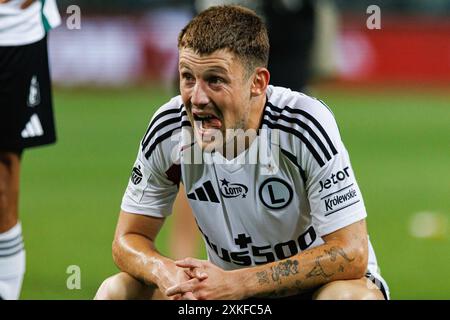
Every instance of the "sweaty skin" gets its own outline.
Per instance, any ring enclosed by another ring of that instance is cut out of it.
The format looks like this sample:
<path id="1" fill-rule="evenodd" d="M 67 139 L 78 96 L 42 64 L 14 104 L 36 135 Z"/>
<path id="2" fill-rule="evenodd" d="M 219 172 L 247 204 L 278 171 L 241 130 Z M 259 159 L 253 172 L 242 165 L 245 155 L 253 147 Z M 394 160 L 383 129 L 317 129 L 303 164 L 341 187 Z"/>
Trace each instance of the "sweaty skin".
<path id="1" fill-rule="evenodd" d="M 164 293 L 169 287 L 190 279 L 183 269 L 175 265 L 174 261 L 161 255 L 156 249 L 154 245 L 154 241 L 165 219 L 137 215 L 121 211 L 115 237 L 113 244 L 113 257 L 116 264 L 119 268 L 144 284 L 154 288 L 158 287 L 160 291 Z M 205 275 L 196 274 L 198 278 L 203 279 Z M 180 299 L 181 295 L 172 297 L 174 299 Z M 190 293 L 186 295 L 189 297 Z"/>
<path id="2" fill-rule="evenodd" d="M 181 49 L 179 63 L 181 97 L 185 106 L 190 120 L 193 125 L 196 139 L 202 148 L 209 150 L 222 147 L 215 141 L 210 141 L 202 135 L 201 121 L 195 121 L 193 114 L 212 115 L 218 119 L 214 124 L 220 124 L 220 127 L 214 126 L 223 136 L 225 141 L 219 141 L 225 145 L 233 141 L 234 136 L 230 134 L 234 130 L 240 129 L 244 131 L 249 129 L 258 130 L 265 102 L 265 92 L 269 79 L 269 74 L 266 68 L 257 68 L 255 72 L 249 76 L 242 63 L 234 54 L 226 50 L 219 50 L 207 56 L 201 56 L 189 49 Z"/>

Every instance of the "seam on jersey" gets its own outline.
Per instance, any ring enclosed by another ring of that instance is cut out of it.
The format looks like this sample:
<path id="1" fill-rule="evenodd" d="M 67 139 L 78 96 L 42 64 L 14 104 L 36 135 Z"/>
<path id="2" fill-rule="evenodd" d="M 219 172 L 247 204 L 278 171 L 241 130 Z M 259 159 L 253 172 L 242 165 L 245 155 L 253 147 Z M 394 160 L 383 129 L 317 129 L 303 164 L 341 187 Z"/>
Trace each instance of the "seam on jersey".
<path id="1" fill-rule="evenodd" d="M 336 216 L 333 220 L 329 220 L 325 223 L 321 225 L 317 225 L 318 235 L 321 237 L 356 222 L 366 218 L 367 214 L 364 207 L 357 206 L 358 208 L 348 212 L 344 215 Z M 314 220 L 315 218 L 313 217 L 319 215 L 323 217 L 323 212 L 317 213 L 310 213 Z M 326 218 L 329 219 L 331 218 Z"/>
<path id="2" fill-rule="evenodd" d="M 306 176 L 306 172 L 305 172 L 297 161 L 296 156 L 289 152 L 285 150 L 280 148 L 281 152 L 299 169 L 302 180 L 303 180 L 304 186 L 306 188 L 307 177 Z"/>
<path id="3" fill-rule="evenodd" d="M 142 215 L 149 216 L 157 218 L 164 218 L 171 214 L 171 210 L 160 210 L 159 212 L 153 211 L 152 212 L 146 211 L 140 207 L 122 203 L 121 205 L 121 209 L 126 212 L 130 214 L 138 215 Z"/>

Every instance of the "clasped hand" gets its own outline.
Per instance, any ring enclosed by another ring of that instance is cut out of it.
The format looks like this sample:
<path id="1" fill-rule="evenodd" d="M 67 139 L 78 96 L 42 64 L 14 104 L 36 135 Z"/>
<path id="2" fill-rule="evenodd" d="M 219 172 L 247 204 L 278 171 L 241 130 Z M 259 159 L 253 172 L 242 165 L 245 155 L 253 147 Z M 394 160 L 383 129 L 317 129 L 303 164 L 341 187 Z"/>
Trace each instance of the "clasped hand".
<path id="1" fill-rule="evenodd" d="M 240 291 L 241 285 L 236 277 L 236 273 L 231 271 L 226 271 L 216 266 L 208 261 L 191 258 L 186 258 L 175 262 L 176 266 L 183 268 L 188 280 L 180 282 L 170 287 L 164 292 L 170 299 L 177 300 L 211 300 L 234 299 L 240 299 L 243 297 Z"/>

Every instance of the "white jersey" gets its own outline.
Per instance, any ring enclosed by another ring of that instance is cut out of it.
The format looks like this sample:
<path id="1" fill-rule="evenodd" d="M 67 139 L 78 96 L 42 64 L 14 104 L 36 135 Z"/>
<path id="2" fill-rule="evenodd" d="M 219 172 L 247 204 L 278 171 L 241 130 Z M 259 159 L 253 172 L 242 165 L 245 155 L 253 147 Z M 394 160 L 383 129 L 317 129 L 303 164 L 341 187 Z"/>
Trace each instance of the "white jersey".
<path id="1" fill-rule="evenodd" d="M 26 9 L 22 10 L 20 7 L 25 0 L 12 0 L 4 4 L 0 4 L 0 46 L 16 46 L 30 44 L 41 40 L 45 35 L 48 30 L 57 26 L 62 22 L 57 8 L 55 0 L 46 0 L 36 1 Z"/>
<path id="2" fill-rule="evenodd" d="M 142 141 L 129 184 L 122 201 L 122 210 L 132 213 L 166 218 L 171 212 L 179 181 L 183 183 L 198 225 L 204 239 L 210 261 L 226 270 L 263 264 L 287 258 L 307 249 L 323 244 L 322 237 L 367 217 L 364 202 L 332 112 L 319 100 L 285 88 L 269 86 L 260 133 L 248 149 L 230 162 L 217 152 L 205 153 L 203 161 L 193 161 L 192 150 L 192 129 L 180 96 L 173 98 L 156 112 Z M 369 241 L 369 271 L 378 276 L 376 257 Z M 250 161 L 254 154 L 258 154 L 258 161 Z"/>

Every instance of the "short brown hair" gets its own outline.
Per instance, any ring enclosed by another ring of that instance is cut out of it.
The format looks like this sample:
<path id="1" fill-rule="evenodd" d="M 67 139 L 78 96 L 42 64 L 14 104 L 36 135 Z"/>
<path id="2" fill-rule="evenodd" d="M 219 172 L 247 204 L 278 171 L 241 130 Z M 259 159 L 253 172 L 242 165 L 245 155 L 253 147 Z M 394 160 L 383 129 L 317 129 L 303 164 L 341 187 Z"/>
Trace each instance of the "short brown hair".
<path id="1" fill-rule="evenodd" d="M 201 55 L 207 55 L 221 49 L 228 49 L 244 62 L 247 67 L 252 69 L 256 67 L 267 67 L 269 55 L 269 43 L 267 30 L 261 18 L 252 10 L 236 5 L 227 5 L 223 6 L 213 6 L 202 12 L 190 21 L 182 30 L 179 35 L 178 42 L 178 48 L 189 48 Z"/>

